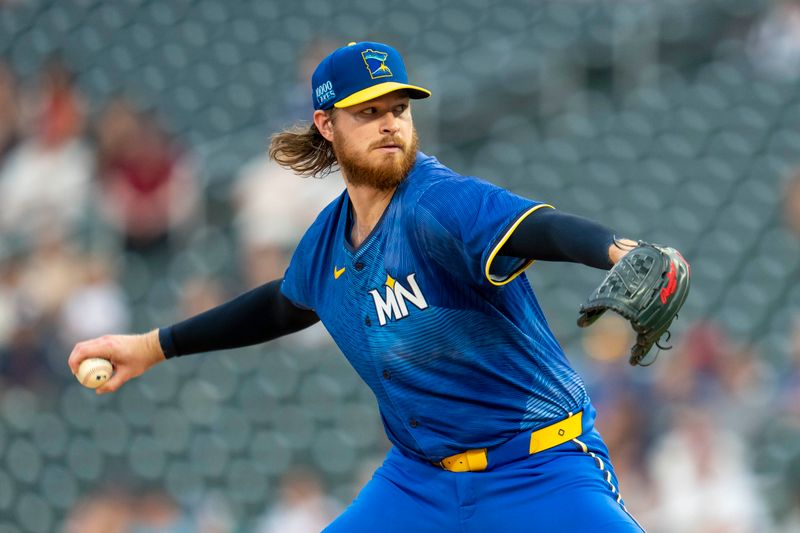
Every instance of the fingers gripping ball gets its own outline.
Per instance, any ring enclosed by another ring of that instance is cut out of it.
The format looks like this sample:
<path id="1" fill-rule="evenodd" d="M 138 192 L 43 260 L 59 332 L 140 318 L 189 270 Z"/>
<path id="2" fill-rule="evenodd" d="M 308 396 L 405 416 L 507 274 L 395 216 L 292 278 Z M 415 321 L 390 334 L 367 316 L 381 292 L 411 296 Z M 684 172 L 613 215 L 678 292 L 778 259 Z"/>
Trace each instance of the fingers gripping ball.
<path id="1" fill-rule="evenodd" d="M 88 388 L 95 389 L 106 383 L 113 373 L 113 367 L 110 361 L 100 358 L 88 358 L 81 362 L 76 376 L 77 380 L 84 386 Z"/>
<path id="2" fill-rule="evenodd" d="M 687 297 L 690 285 L 690 266 L 676 249 L 639 242 L 638 246 L 625 255 L 609 272 L 605 279 L 581 307 L 577 325 L 584 327 L 591 325 L 609 308 L 628 320 L 637 334 L 636 344 L 632 347 L 630 361 L 632 365 L 640 364 L 644 357 L 668 329 Z"/>

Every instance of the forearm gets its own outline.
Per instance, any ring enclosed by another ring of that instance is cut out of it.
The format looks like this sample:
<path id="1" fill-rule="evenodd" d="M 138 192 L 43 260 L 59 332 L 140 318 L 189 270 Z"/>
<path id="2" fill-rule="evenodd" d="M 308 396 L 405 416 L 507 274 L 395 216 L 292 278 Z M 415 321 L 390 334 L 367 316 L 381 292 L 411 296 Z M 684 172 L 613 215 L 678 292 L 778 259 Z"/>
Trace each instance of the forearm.
<path id="1" fill-rule="evenodd" d="M 628 251 L 637 244 L 633 241 L 626 239 L 615 239 L 614 234 L 605 226 L 578 216 L 547 209 L 540 210 L 523 220 L 500 251 L 500 255 L 522 258 L 550 261 L 561 261 L 579 263 L 598 268 L 608 270 Z"/>
<path id="2" fill-rule="evenodd" d="M 233 300 L 174 325 L 158 330 L 158 338 L 166 358 L 182 355 L 235 348 L 262 343 L 298 331 L 316 323 L 319 319 L 313 311 L 298 308 L 280 292 L 281 279 L 268 283 L 241 295 Z"/>

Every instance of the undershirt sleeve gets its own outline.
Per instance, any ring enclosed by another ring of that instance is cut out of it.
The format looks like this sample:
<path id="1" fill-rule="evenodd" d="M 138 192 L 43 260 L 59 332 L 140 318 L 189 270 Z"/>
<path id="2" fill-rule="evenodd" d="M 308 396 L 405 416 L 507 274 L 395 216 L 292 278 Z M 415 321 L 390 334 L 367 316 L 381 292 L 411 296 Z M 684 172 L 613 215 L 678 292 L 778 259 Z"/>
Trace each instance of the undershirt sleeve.
<path id="1" fill-rule="evenodd" d="M 551 209 L 541 210 L 525 218 L 509 237 L 500 250 L 497 255 L 533 260 L 575 262 L 606 270 L 613 266 L 608 255 L 608 249 L 614 241 L 614 234 L 606 227 L 585 218 Z"/>
<path id="2" fill-rule="evenodd" d="M 320 320 L 314 311 L 300 308 L 280 292 L 282 279 L 277 279 L 247 292 L 226 303 L 171 326 L 159 329 L 159 339 L 166 358 L 204 352 L 242 347 L 261 343 L 304 329 Z"/>

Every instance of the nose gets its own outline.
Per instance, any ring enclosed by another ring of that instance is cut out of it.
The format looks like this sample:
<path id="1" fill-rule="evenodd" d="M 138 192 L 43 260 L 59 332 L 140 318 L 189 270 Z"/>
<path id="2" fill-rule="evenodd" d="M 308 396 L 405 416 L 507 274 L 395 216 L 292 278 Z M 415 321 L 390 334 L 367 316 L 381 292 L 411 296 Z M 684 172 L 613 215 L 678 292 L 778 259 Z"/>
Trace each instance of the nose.
<path id="1" fill-rule="evenodd" d="M 398 132 L 400 127 L 398 118 L 396 117 L 394 113 L 390 111 L 384 114 L 381 121 L 380 126 L 381 133 L 387 135 L 393 135 Z"/>

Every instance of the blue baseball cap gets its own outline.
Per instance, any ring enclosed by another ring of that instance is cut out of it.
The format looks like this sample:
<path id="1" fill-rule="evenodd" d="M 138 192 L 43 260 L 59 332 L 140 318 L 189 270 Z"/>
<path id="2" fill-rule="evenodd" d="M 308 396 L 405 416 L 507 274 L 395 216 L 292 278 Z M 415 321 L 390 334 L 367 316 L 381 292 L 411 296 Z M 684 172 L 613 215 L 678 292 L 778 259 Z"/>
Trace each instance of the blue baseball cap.
<path id="1" fill-rule="evenodd" d="M 347 107 L 358 104 L 400 89 L 408 90 L 410 98 L 418 99 L 430 97 L 431 92 L 424 88 L 408 84 L 408 77 L 402 57 L 397 50 L 385 44 L 374 42 L 354 42 L 336 50 L 322 60 L 312 75 L 312 101 L 315 110 Z"/>

